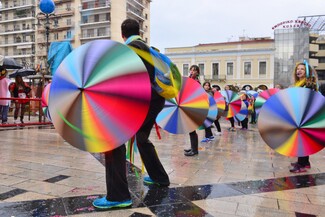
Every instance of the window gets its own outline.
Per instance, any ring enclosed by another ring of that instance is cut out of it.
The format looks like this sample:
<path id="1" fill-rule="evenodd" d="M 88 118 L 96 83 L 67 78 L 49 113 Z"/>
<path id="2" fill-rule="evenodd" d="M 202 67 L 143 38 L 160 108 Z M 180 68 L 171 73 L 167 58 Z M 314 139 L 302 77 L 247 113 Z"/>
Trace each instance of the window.
<path id="1" fill-rule="evenodd" d="M 233 76 L 233 63 L 232 62 L 228 62 L 227 65 L 227 75 L 229 76 Z"/>
<path id="2" fill-rule="evenodd" d="M 94 29 L 88 29 L 87 32 L 87 37 L 94 37 Z"/>
<path id="3" fill-rule="evenodd" d="M 97 14 L 95 15 L 94 16 L 94 22 L 99 22 L 99 15 Z"/>
<path id="4" fill-rule="evenodd" d="M 200 68 L 200 75 L 204 75 L 204 64 L 202 63 L 200 64 L 198 64 L 199 70 Z"/>
<path id="5" fill-rule="evenodd" d="M 88 16 L 84 16 L 82 17 L 83 23 L 88 23 Z"/>
<path id="6" fill-rule="evenodd" d="M 325 50 L 325 44 L 319 44 L 319 50 Z"/>
<path id="7" fill-rule="evenodd" d="M 54 40 L 58 40 L 59 38 L 59 34 L 58 33 L 54 33 Z"/>
<path id="8" fill-rule="evenodd" d="M 325 63 L 325 58 L 324 57 L 320 57 L 322 58 L 319 58 L 319 63 Z"/>
<path id="9" fill-rule="evenodd" d="M 69 18 L 66 20 L 66 23 L 69 27 L 72 23 L 71 18 Z"/>
<path id="10" fill-rule="evenodd" d="M 244 62 L 244 75 L 251 75 L 251 62 Z"/>
<path id="11" fill-rule="evenodd" d="M 183 64 L 183 76 L 188 76 L 189 72 L 189 64 Z"/>
<path id="12" fill-rule="evenodd" d="M 66 35 L 67 39 L 70 39 L 72 36 L 72 34 L 70 30 L 66 32 L 68 33 Z"/>
<path id="13" fill-rule="evenodd" d="M 264 61 L 260 62 L 259 63 L 259 75 L 266 75 L 266 62 Z"/>
<path id="14" fill-rule="evenodd" d="M 218 79 L 219 77 L 219 63 L 213 63 L 212 66 L 212 78 L 214 79 Z"/>
<path id="15" fill-rule="evenodd" d="M 105 36 L 106 28 L 104 27 L 100 28 L 98 28 L 98 36 Z"/>

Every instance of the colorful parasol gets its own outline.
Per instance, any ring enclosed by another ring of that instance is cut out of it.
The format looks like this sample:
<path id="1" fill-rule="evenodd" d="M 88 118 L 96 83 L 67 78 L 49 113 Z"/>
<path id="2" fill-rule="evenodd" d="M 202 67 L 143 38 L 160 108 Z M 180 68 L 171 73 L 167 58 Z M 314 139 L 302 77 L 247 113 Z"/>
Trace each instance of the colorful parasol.
<path id="1" fill-rule="evenodd" d="M 218 109 L 218 113 L 219 115 L 224 113 L 226 106 L 225 98 L 224 97 L 219 91 L 215 91 L 214 94 L 214 99 L 216 103 Z"/>
<path id="2" fill-rule="evenodd" d="M 148 73 L 141 59 L 129 48 L 125 45 L 111 40 L 96 40 L 85 44 L 77 48 L 66 57 L 60 65 L 56 72 L 52 82 L 49 100 L 49 107 L 53 123 L 56 129 L 67 142 L 80 149 L 92 152 L 103 152 L 112 150 L 129 140 L 137 131 L 143 123 L 147 114 L 151 97 L 151 86 Z"/>
<path id="3" fill-rule="evenodd" d="M 44 116 L 45 115 L 50 121 L 51 119 L 51 118 L 48 107 L 49 97 L 50 90 L 51 84 L 50 82 L 49 84 L 45 86 L 43 91 L 42 94 L 41 104 Z"/>
<path id="4" fill-rule="evenodd" d="M 217 106 L 213 96 L 207 93 L 209 102 L 209 109 L 208 114 L 206 119 L 203 123 L 199 128 L 201 130 L 211 126 L 214 122 L 216 119 L 218 112 Z"/>
<path id="5" fill-rule="evenodd" d="M 255 98 L 255 100 L 258 96 L 258 92 L 253 90 L 249 90 L 247 91 L 246 92 L 247 96 L 250 98 Z"/>
<path id="6" fill-rule="evenodd" d="M 267 100 L 261 109 L 258 122 L 258 128 L 261 135 L 266 144 L 279 153 L 286 156 L 307 156 L 315 153 L 324 148 L 325 142 L 325 98 L 319 93 L 306 88 L 289 88 L 280 91 Z"/>
<path id="7" fill-rule="evenodd" d="M 242 121 L 247 117 L 248 113 L 248 109 L 245 103 L 242 101 L 241 107 L 240 111 L 234 116 L 240 121 Z"/>
<path id="8" fill-rule="evenodd" d="M 255 108 L 256 114 L 259 114 L 261 108 L 266 101 L 273 95 L 280 91 L 279 89 L 275 88 L 270 88 L 272 89 L 268 89 L 261 92 L 259 94 L 255 101 Z"/>
<path id="9" fill-rule="evenodd" d="M 194 79 L 183 77 L 181 89 L 177 97 L 169 100 L 166 100 L 164 109 L 160 112 L 156 119 L 157 124 L 162 128 L 167 131 L 171 133 L 176 134 L 188 133 L 193 131 L 203 124 L 203 123 L 207 117 L 209 109 L 209 104 L 208 95 L 200 84 L 196 81 Z"/>
<path id="10" fill-rule="evenodd" d="M 226 112 L 226 117 L 228 118 L 233 117 L 240 111 L 242 104 L 242 102 L 239 95 L 237 93 L 230 90 L 224 90 L 220 92 L 224 97 L 226 102 L 228 105 L 228 109 Z"/>

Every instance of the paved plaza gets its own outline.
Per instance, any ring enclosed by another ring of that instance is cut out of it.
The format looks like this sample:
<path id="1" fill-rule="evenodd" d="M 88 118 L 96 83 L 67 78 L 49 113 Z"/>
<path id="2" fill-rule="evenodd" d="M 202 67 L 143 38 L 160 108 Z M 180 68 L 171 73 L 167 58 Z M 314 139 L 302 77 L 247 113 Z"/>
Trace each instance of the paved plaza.
<path id="1" fill-rule="evenodd" d="M 174 135 L 161 131 L 162 140 L 159 140 L 154 128 L 150 137 L 156 148 L 162 162 L 170 177 L 171 185 L 167 188 L 161 188 L 153 186 L 147 186 L 143 184 L 142 164 L 138 152 L 135 157 L 134 167 L 128 163 L 128 180 L 133 202 L 131 208 L 100 211 L 95 209 L 91 204 L 94 199 L 106 194 L 105 175 L 102 155 L 89 153 L 75 148 L 64 141 L 52 126 L 0 127 L 0 217 L 51 216 L 70 216 L 87 217 L 116 216 L 120 217 L 137 216 L 218 216 L 222 217 L 235 216 L 264 216 L 276 217 L 325 216 L 325 154 L 324 149 L 311 157 L 311 168 L 306 173 L 294 174 L 289 172 L 291 162 L 295 162 L 297 158 L 289 158 L 276 153 L 267 146 L 261 138 L 257 129 L 257 125 L 249 125 L 249 130 L 245 131 L 238 129 L 233 133 L 226 130 L 231 124 L 223 118 L 221 122 L 222 134 L 210 143 L 200 143 L 200 151 L 198 156 L 192 157 L 185 157 L 182 149 L 190 147 L 189 135 Z M 198 131 L 199 139 L 203 139 L 204 131 Z"/>

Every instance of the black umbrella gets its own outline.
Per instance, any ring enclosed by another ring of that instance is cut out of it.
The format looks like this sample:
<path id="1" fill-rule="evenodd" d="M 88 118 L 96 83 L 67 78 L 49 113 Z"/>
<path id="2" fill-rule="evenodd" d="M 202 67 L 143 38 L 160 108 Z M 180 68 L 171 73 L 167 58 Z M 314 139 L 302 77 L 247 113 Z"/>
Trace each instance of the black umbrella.
<path id="1" fill-rule="evenodd" d="M 9 69 L 20 69 L 24 67 L 20 65 L 13 59 L 11 58 L 4 57 L 3 59 L 3 63 L 4 64 L 0 65 L 0 69 L 2 66 L 2 68 Z"/>
<path id="2" fill-rule="evenodd" d="M 19 69 L 17 70 L 13 73 L 9 75 L 9 78 L 14 78 L 18 75 L 21 75 L 19 76 L 23 77 L 31 75 L 35 75 L 36 73 L 37 72 L 33 69 Z"/>

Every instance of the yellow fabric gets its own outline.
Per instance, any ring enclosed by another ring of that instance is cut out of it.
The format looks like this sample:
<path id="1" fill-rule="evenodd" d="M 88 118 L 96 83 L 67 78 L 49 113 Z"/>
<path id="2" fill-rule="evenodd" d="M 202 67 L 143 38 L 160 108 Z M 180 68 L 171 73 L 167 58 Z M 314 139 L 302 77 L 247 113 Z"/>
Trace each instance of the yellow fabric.
<path id="1" fill-rule="evenodd" d="M 297 81 L 294 85 L 296 87 L 301 87 L 305 86 L 306 82 L 306 78 L 305 78 L 302 80 Z"/>
<path id="2" fill-rule="evenodd" d="M 162 92 L 159 93 L 159 95 L 163 96 L 163 97 L 168 99 L 175 98 L 177 95 L 181 87 L 181 76 L 176 66 L 170 66 L 167 65 L 162 61 L 157 58 L 153 57 L 150 53 L 147 52 L 131 46 L 129 47 L 134 51 L 141 57 L 144 59 L 153 66 L 160 70 L 160 71 L 165 72 L 165 75 L 168 76 L 172 83 L 172 85 L 167 85 L 163 83 L 157 78 L 155 80 L 158 85 L 158 86 L 162 88 Z M 170 70 L 172 69 L 169 67 L 175 67 L 174 70 Z"/>

